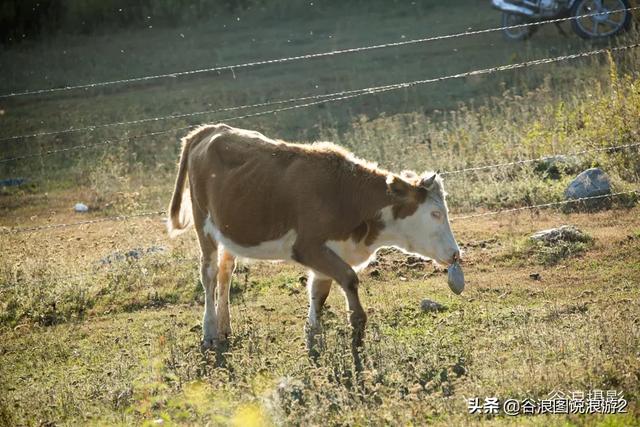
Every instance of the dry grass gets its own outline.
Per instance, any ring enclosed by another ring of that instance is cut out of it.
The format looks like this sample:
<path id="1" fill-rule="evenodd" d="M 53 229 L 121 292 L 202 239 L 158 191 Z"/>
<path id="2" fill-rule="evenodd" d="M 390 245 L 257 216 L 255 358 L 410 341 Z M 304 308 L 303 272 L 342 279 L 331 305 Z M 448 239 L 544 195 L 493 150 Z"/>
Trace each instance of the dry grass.
<path id="1" fill-rule="evenodd" d="M 462 296 L 453 296 L 445 286 L 446 274 L 428 262 L 416 262 L 390 250 L 363 273 L 363 302 L 369 310 L 366 370 L 361 379 L 354 376 L 342 295 L 333 291 L 326 316 L 327 348 L 316 365 L 307 358 L 302 337 L 307 302 L 302 268 L 257 262 L 240 268 L 232 286 L 233 337 L 225 354 L 201 354 L 199 348 L 202 296 L 197 271 L 197 247 L 193 233 L 169 242 L 159 217 L 0 236 L 0 425 L 153 425 L 164 419 L 165 425 L 409 425 L 640 425 L 640 226 L 635 198 L 626 198 L 600 213 L 527 212 L 453 222 L 454 230 L 466 253 L 464 266 L 468 287 Z M 639 141 L 640 94 L 637 77 L 638 55 L 632 53 L 614 58 L 491 78 L 478 78 L 342 105 L 240 123 L 274 137 L 333 140 L 390 169 L 451 169 Z M 560 40 L 548 29 L 524 45 L 506 45 L 497 34 L 447 43 L 355 58 L 337 58 L 311 65 L 297 64 L 286 74 L 270 68 L 243 73 L 101 92 L 97 98 L 69 96 L 3 104 L 3 135 L 57 127 L 76 126 L 231 105 L 312 92 L 345 89 L 452 72 L 586 48 L 581 42 Z M 400 6 L 396 15 L 384 16 L 371 9 L 369 15 L 329 16 L 297 22 L 295 27 L 253 26 L 251 19 L 222 28 L 185 28 L 186 41 L 172 31 L 56 39 L 45 45 L 9 51 L 0 60 L 8 75 L 0 87 L 41 87 L 40 71 L 48 71 L 53 85 L 89 78 L 108 79 L 132 72 L 165 71 L 255 59 L 256 50 L 266 58 L 392 39 L 425 35 L 424 18 L 429 17 L 433 34 L 452 32 L 449 7 L 435 7 L 413 16 Z M 170 194 L 178 148 L 171 137 L 143 140 L 1 166 L 2 175 L 30 177 L 30 185 L 0 190 L 0 228 L 52 224 L 165 208 Z M 534 165 L 445 177 L 451 208 L 456 212 L 528 205 L 560 200 L 566 183 L 583 167 L 599 165 L 612 177 L 615 192 L 638 188 L 640 167 L 637 149 L 584 157 L 575 168 L 551 175 Z M 465 397 L 542 398 L 555 389 L 566 391 L 599 389 L 622 390 L 630 404 L 628 415 L 504 417 L 469 416 Z M 531 232 L 567 223 L 575 224 L 594 238 L 586 245 L 559 250 L 531 246 L 526 239 Z M 120 134 L 100 129 L 90 134 L 3 145 L 3 156 L 97 141 Z M 461 28 L 497 17 L 480 2 L 459 15 Z M 424 314 L 418 308 L 425 297 L 445 305 L 443 312 Z M 90 214 L 76 214 L 70 209 L 79 200 L 90 205 Z M 163 247 L 138 259 L 129 252 L 152 247 Z M 70 59 L 52 60 L 68 44 Z M 94 62 L 76 59 L 100 51 Z M 449 60 L 458 48 L 464 63 Z M 270 43 L 288 38 L 297 33 L 287 45 Z M 213 51 L 207 37 L 220 40 Z M 36 74 L 23 75 L 24 64 Z M 249 35 L 258 41 L 244 46 Z"/>
<path id="2" fill-rule="evenodd" d="M 636 208 L 591 214 L 530 213 L 454 223 L 454 231 L 466 251 L 465 271 L 469 287 L 460 298 L 448 293 L 444 273 L 428 263 L 407 262 L 403 256 L 387 251 L 375 265 L 363 272 L 363 301 L 370 314 L 366 347 L 368 358 L 362 389 L 353 377 L 343 301 L 339 291 L 331 294 L 326 321 L 328 346 L 317 367 L 306 356 L 301 333 L 307 306 L 304 285 L 297 279 L 305 272 L 294 266 L 255 263 L 241 268 L 234 281 L 232 293 L 233 338 L 224 358 L 198 352 L 201 293 L 194 259 L 196 244 L 192 233 L 177 241 L 168 241 L 158 220 L 139 220 L 2 239 L 0 351 L 4 422 L 36 424 L 47 421 L 65 424 L 130 424 L 162 418 L 177 424 L 231 423 L 240 416 L 259 423 L 343 424 L 432 423 L 438 425 L 524 422 L 533 425 L 587 424 L 628 425 L 638 414 L 640 367 L 638 363 L 640 301 L 640 230 L 637 218 L 640 211 Z M 631 416 L 487 418 L 466 415 L 465 396 L 544 397 L 554 389 L 569 391 L 595 388 L 623 390 L 631 405 Z M 523 239 L 533 231 L 565 223 L 575 224 L 594 237 L 593 246 L 579 255 L 548 267 L 517 251 Z M 167 252 L 96 268 L 96 261 L 109 253 L 161 243 Z M 420 313 L 420 299 L 427 297 L 445 305 L 448 310 L 437 314 Z M 60 280 L 55 277 L 81 271 L 92 272 L 88 277 Z M 541 281 L 528 278 L 533 272 L 541 274 Z"/>

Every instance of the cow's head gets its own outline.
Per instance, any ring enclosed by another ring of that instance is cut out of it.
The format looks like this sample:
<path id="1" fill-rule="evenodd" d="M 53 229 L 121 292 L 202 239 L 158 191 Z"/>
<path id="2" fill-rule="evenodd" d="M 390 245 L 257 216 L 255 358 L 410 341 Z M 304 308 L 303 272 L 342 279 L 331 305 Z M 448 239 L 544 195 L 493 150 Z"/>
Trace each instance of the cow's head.
<path id="1" fill-rule="evenodd" d="M 459 259 L 460 251 L 450 226 L 446 201 L 446 194 L 443 187 L 442 178 L 436 173 L 426 173 L 421 176 L 409 171 L 403 171 L 401 176 L 389 175 L 387 179 L 388 190 L 396 201 L 391 209 L 393 234 L 399 239 L 395 244 L 406 251 L 430 258 L 441 264 L 448 265 Z"/>

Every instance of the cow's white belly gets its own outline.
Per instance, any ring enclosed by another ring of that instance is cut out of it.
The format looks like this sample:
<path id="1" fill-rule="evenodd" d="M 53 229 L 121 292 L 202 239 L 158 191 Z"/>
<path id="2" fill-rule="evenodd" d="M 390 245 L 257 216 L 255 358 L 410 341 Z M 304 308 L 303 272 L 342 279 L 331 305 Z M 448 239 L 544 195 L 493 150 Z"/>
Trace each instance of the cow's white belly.
<path id="1" fill-rule="evenodd" d="M 217 242 L 223 245 L 225 248 L 238 257 L 263 260 L 292 261 L 292 252 L 293 246 L 297 238 L 297 233 L 293 230 L 288 231 L 285 235 L 278 239 L 263 242 L 255 246 L 245 246 L 237 244 L 225 236 L 221 232 L 211 220 L 209 215 L 205 221 L 203 231 L 210 236 Z M 329 241 L 325 244 L 336 253 L 341 258 L 350 265 L 357 271 L 365 267 L 375 256 L 375 251 L 362 244 L 355 243 L 350 239 L 343 241 Z"/>
<path id="2" fill-rule="evenodd" d="M 208 216 L 205 221 L 203 231 L 210 236 L 217 242 L 221 244 L 234 255 L 245 258 L 268 260 L 278 260 L 287 261 L 292 260 L 292 249 L 297 237 L 297 233 L 293 230 L 288 231 L 285 235 L 278 239 L 263 242 L 255 246 L 246 246 L 240 245 L 223 235 L 220 231 Z"/>

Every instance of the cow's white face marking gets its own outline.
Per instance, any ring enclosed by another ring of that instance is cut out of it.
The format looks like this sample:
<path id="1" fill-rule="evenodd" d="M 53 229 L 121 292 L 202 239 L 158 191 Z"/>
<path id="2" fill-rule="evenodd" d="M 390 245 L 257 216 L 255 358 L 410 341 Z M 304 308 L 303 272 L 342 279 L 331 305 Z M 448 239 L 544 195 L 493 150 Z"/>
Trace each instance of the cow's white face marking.
<path id="1" fill-rule="evenodd" d="M 405 252 L 429 258 L 446 265 L 451 264 L 459 253 L 459 249 L 451 229 L 448 217 L 448 212 L 441 180 L 437 178 L 428 190 L 429 194 L 425 200 L 412 215 L 399 219 L 395 219 L 391 207 L 384 208 L 381 212 L 381 219 L 385 226 L 375 244 L 376 248 L 387 246 L 395 247 Z"/>
<path id="2" fill-rule="evenodd" d="M 428 196 L 426 201 L 421 204 L 414 214 L 403 219 L 397 220 L 399 231 L 408 243 L 406 249 L 410 252 L 430 258 L 442 264 L 448 265 L 454 261 L 453 257 L 459 255 L 459 248 L 451 230 L 446 203 L 438 198 Z"/>
<path id="3" fill-rule="evenodd" d="M 254 259 L 271 260 L 282 260 L 287 261 L 292 259 L 292 249 L 297 237 L 297 233 L 293 230 L 289 230 L 285 235 L 278 239 L 263 242 L 255 246 L 244 246 L 237 244 L 222 234 L 222 233 L 211 220 L 211 216 L 207 216 L 203 228 L 204 233 L 209 235 L 217 242 L 221 243 L 229 251 L 236 256 Z"/>

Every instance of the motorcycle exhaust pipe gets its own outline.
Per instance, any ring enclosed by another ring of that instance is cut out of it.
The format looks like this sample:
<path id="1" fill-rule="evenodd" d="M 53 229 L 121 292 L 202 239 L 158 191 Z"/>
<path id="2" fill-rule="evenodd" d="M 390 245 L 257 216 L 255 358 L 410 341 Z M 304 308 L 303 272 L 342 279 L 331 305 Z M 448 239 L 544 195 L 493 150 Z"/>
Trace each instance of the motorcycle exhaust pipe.
<path id="1" fill-rule="evenodd" d="M 519 14 L 531 17 L 536 13 L 534 11 L 524 6 L 515 5 L 504 0 L 492 0 L 492 5 L 493 7 L 502 11 L 509 12 L 516 14 Z"/>

